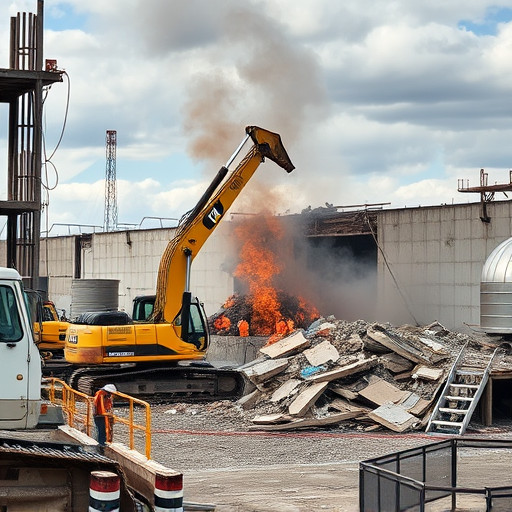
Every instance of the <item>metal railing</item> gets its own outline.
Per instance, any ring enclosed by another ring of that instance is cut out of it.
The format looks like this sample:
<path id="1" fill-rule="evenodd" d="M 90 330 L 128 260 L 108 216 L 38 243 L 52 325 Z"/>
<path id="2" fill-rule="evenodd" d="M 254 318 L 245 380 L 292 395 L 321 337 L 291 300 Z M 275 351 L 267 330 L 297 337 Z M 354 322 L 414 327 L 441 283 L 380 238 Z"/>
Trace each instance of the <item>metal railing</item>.
<path id="1" fill-rule="evenodd" d="M 61 406 L 66 419 L 69 426 L 85 433 L 90 437 L 94 429 L 93 415 L 94 411 L 93 397 L 73 389 L 60 379 L 51 377 L 43 379 L 43 386 L 46 390 L 48 400 L 52 403 Z M 125 429 L 116 429 L 116 437 L 126 434 L 129 448 L 136 451 L 135 432 L 141 432 L 144 439 L 144 451 L 147 459 L 151 459 L 151 412 L 150 405 L 146 402 L 120 392 L 114 392 L 113 395 L 115 407 L 122 403 L 122 407 L 115 408 L 113 416 L 114 424 L 124 425 Z M 142 423 L 136 423 L 138 416 L 142 416 Z"/>
<path id="2" fill-rule="evenodd" d="M 425 512 L 427 504 L 440 500 L 448 500 L 451 504 L 445 504 L 443 510 L 460 510 L 458 500 L 469 501 L 472 506 L 479 505 L 478 511 L 512 511 L 512 484 L 508 475 L 509 460 L 512 453 L 512 440 L 453 438 L 427 445 L 398 452 L 361 462 L 359 470 L 359 512 L 389 512 L 414 511 Z M 496 466 L 493 474 L 493 468 L 488 455 L 499 453 L 498 459 L 503 466 Z M 461 465 L 462 459 L 470 460 L 475 464 Z M 478 452 L 482 458 L 477 457 Z"/>

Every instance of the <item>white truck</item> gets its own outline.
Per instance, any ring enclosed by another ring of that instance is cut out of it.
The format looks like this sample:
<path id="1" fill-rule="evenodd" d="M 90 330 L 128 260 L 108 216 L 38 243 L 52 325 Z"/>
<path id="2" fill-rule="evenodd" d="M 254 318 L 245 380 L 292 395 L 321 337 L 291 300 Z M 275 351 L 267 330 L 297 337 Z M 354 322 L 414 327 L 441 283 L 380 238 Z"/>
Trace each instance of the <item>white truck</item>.
<path id="1" fill-rule="evenodd" d="M 21 277 L 15 269 L 0 267 L 0 359 L 1 363 L 0 380 L 0 429 L 27 429 L 34 428 L 37 424 L 39 419 L 41 403 L 41 360 L 38 347 L 35 342 L 28 304 Z"/>
<path id="2" fill-rule="evenodd" d="M 167 510 L 181 511 L 196 510 L 214 510 L 214 508 L 183 504 L 183 475 L 142 457 L 133 458 L 131 451 L 119 445 L 106 456 L 97 450 L 93 440 L 73 429 L 41 429 L 41 382 L 42 374 L 40 353 L 36 343 L 32 320 L 37 317 L 34 308 L 42 308 L 42 302 L 30 301 L 24 289 L 20 274 L 13 269 L 0 266 L 0 511 L 11 510 L 21 512 L 69 512 L 79 510 L 122 510 L 128 512 Z M 161 503 L 172 503 L 172 508 L 162 508 Z"/>

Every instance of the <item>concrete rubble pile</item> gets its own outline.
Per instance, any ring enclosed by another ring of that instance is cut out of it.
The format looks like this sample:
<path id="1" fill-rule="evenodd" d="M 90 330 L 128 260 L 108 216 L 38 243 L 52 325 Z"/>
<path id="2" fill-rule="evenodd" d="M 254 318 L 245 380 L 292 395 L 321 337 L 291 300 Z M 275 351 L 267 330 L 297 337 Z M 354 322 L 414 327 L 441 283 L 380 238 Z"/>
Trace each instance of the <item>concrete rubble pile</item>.
<path id="1" fill-rule="evenodd" d="M 368 431 L 384 428 L 399 432 L 424 429 L 455 358 L 463 346 L 469 342 L 477 352 L 487 349 L 469 335 L 450 332 L 437 323 L 422 327 L 370 324 L 360 320 L 352 323 L 329 318 L 316 320 L 307 330 L 297 330 L 277 342 L 260 348 L 260 357 L 240 368 L 254 388 L 237 403 L 247 412 L 253 415 L 254 430 L 284 431 L 305 428 L 332 426 Z"/>

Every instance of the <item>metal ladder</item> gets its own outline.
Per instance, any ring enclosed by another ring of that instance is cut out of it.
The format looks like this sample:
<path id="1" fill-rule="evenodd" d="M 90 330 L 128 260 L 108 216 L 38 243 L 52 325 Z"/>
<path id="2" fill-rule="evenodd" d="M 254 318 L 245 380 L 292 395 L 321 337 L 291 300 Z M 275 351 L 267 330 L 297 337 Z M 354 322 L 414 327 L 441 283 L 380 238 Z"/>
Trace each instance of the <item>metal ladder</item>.
<path id="1" fill-rule="evenodd" d="M 426 428 L 426 432 L 459 435 L 464 434 L 475 409 L 488 381 L 493 361 L 499 347 L 494 350 L 487 362 L 476 366 L 472 365 L 467 361 L 466 354 L 468 343 L 466 343 L 455 360 L 451 369 L 440 397 L 433 411 Z"/>

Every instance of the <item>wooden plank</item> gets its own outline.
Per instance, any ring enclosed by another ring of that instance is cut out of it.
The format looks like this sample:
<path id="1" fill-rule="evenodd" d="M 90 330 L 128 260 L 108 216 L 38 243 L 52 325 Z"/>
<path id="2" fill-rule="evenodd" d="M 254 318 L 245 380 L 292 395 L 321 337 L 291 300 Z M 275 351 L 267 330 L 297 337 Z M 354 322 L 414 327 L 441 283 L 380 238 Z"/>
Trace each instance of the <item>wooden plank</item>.
<path id="1" fill-rule="evenodd" d="M 379 424 L 375 424 L 365 428 L 364 431 L 367 432 L 372 432 L 377 430 L 381 428 L 383 426 Z"/>
<path id="2" fill-rule="evenodd" d="M 280 387 L 275 390 L 270 399 L 271 402 L 278 402 L 292 395 L 292 394 L 297 388 L 301 383 L 301 381 L 297 379 L 290 379 L 283 383 Z"/>
<path id="3" fill-rule="evenodd" d="M 372 368 L 378 364 L 378 359 L 375 355 L 370 358 L 358 361 L 343 367 L 326 372 L 315 374 L 305 379 L 308 381 L 317 382 L 328 382 L 346 377 Z"/>
<path id="4" fill-rule="evenodd" d="M 329 361 L 335 362 L 340 358 L 339 353 L 337 349 L 327 340 L 322 342 L 311 348 L 304 350 L 303 353 L 309 363 L 313 366 L 319 366 Z"/>
<path id="5" fill-rule="evenodd" d="M 380 360 L 384 367 L 393 373 L 398 374 L 403 373 L 410 370 L 414 367 L 414 363 L 407 359 L 394 352 L 389 352 L 391 353 L 384 354 L 380 356 Z"/>
<path id="6" fill-rule="evenodd" d="M 259 363 L 242 370 L 242 372 L 249 380 L 255 384 L 261 383 L 280 373 L 286 369 L 289 363 L 289 359 L 285 358 L 284 359 L 268 360 Z"/>
<path id="7" fill-rule="evenodd" d="M 358 397 L 357 393 L 351 390 L 335 384 L 331 383 L 329 386 L 329 390 L 330 390 L 342 397 L 348 400 L 354 400 Z"/>
<path id="8" fill-rule="evenodd" d="M 288 410 L 290 415 L 297 416 L 301 416 L 305 414 L 309 409 L 316 401 L 320 395 L 324 392 L 327 387 L 328 383 L 326 382 L 321 382 L 319 383 L 311 384 L 302 392 L 301 392 L 289 406 Z"/>
<path id="9" fill-rule="evenodd" d="M 428 358 L 417 349 L 411 345 L 404 339 L 397 336 L 390 337 L 392 336 L 379 329 L 370 327 L 367 330 L 367 334 L 370 338 L 384 346 L 403 357 L 417 363 L 428 364 L 429 362 Z"/>
<path id="10" fill-rule="evenodd" d="M 418 417 L 422 417 L 433 404 L 434 400 L 428 400 L 421 398 L 420 399 L 412 408 L 408 408 L 408 412 L 413 415 Z"/>
<path id="11" fill-rule="evenodd" d="M 387 402 L 368 414 L 369 417 L 376 422 L 396 432 L 403 432 L 421 421 L 400 406 Z"/>
<path id="12" fill-rule="evenodd" d="M 346 412 L 348 413 L 333 414 L 327 417 L 321 418 L 306 418 L 296 419 L 286 423 L 278 424 L 260 425 L 256 427 L 249 427 L 249 430 L 266 431 L 280 431 L 295 430 L 303 428 L 321 427 L 323 426 L 336 424 L 346 420 L 356 418 L 359 413 L 353 412 Z"/>
<path id="13" fill-rule="evenodd" d="M 359 411 L 362 414 L 369 412 L 370 410 L 369 408 L 361 406 L 356 406 L 350 403 L 346 400 L 339 399 L 335 399 L 329 403 L 329 407 L 337 410 L 340 412 L 355 412 Z"/>
<path id="14" fill-rule="evenodd" d="M 306 339 L 302 331 L 295 331 L 290 335 L 285 337 L 275 343 L 261 348 L 260 352 L 266 355 L 272 359 L 284 357 L 296 352 L 299 352 L 306 348 L 310 345 L 310 340 Z"/>
<path id="15" fill-rule="evenodd" d="M 395 404 L 399 402 L 409 395 L 409 392 L 402 391 L 386 381 L 379 379 L 378 381 L 368 386 L 359 392 L 359 396 L 367 400 L 373 404 L 380 406 L 388 402 Z"/>
<path id="16" fill-rule="evenodd" d="M 413 369 L 409 371 L 405 372 L 394 376 L 394 380 L 398 381 L 407 380 L 411 378 L 413 373 Z"/>

